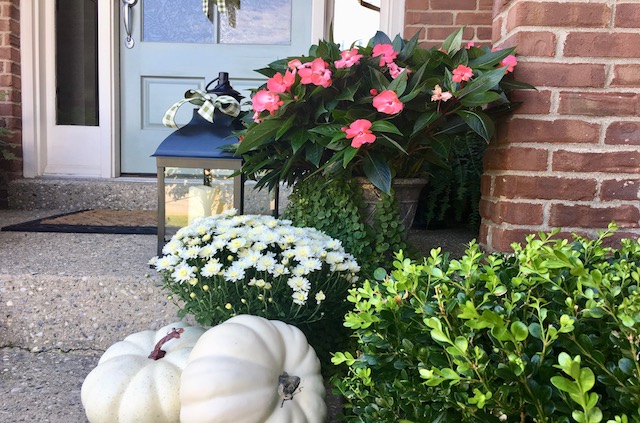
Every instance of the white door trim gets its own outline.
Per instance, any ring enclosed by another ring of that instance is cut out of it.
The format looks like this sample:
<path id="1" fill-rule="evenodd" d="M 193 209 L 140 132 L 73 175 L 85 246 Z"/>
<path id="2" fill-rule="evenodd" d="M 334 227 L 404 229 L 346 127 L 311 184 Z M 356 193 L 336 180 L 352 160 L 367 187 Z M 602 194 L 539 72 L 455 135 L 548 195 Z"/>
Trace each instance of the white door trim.
<path id="1" fill-rule="evenodd" d="M 56 69 L 52 52 L 53 29 L 51 11 L 47 12 L 45 5 L 54 2 L 37 0 L 20 0 L 21 48 L 22 135 L 23 153 L 23 175 L 28 178 L 47 175 L 56 176 L 88 176 L 110 178 L 119 176 L 119 94 L 117 88 L 119 84 L 119 10 L 122 0 L 98 0 L 99 95 L 100 125 L 93 135 L 99 138 L 95 153 L 99 158 L 91 170 L 74 171 L 73 166 L 49 165 L 46 151 L 57 148 L 47 121 L 47 116 L 54 115 L 49 99 L 52 89 L 50 76 Z M 381 0 L 381 29 L 389 34 L 403 33 L 405 0 Z M 312 0 L 313 19 L 311 45 L 326 36 L 326 0 Z M 73 157 L 74 151 L 68 151 L 69 157 Z"/>
<path id="2" fill-rule="evenodd" d="M 55 127 L 55 95 L 52 95 L 55 86 L 54 27 L 54 1 L 42 2 L 35 0 L 21 0 L 20 5 L 21 36 L 22 102 L 23 173 L 25 177 L 32 177 L 50 175 L 84 176 L 109 178 L 117 175 L 116 145 L 117 101 L 114 88 L 117 81 L 117 61 L 116 38 L 114 40 L 116 8 L 119 0 L 98 0 L 98 7 L 98 50 L 100 54 L 98 62 L 99 82 L 99 115 L 100 127 L 87 127 L 86 136 L 97 146 L 90 151 L 91 157 L 81 157 L 73 151 L 64 151 L 65 147 L 59 147 L 54 137 L 85 136 L 81 127 Z M 48 151 L 59 158 L 50 161 Z M 58 160 L 66 155 L 69 157 L 69 162 Z M 92 164 L 86 167 L 85 162 Z"/>

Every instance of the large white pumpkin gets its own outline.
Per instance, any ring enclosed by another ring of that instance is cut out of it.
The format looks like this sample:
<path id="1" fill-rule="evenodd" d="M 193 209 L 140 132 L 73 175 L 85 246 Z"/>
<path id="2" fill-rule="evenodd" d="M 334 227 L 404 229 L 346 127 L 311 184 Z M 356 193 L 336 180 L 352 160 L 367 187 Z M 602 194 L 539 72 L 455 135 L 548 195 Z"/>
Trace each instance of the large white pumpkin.
<path id="1" fill-rule="evenodd" d="M 180 394 L 181 406 L 180 418 L 182 423 L 320 423 L 325 421 L 327 412 L 323 379 L 320 373 L 320 364 L 314 349 L 309 345 L 305 336 L 298 328 L 279 321 L 272 321 L 256 316 L 238 315 L 208 330 L 199 340 L 193 349 L 182 375 Z"/>
<path id="2" fill-rule="evenodd" d="M 109 347 L 101 357 L 96 368 L 92 370 L 82 383 L 81 398 L 88 420 L 92 423 L 160 423 L 179 422 L 180 405 L 179 400 L 180 377 L 189 355 L 198 338 L 206 331 L 202 328 L 191 326 L 178 322 L 166 326 L 157 331 L 145 331 L 133 334 Z M 163 356 L 157 359 L 148 357 L 155 351 L 155 356 Z"/>

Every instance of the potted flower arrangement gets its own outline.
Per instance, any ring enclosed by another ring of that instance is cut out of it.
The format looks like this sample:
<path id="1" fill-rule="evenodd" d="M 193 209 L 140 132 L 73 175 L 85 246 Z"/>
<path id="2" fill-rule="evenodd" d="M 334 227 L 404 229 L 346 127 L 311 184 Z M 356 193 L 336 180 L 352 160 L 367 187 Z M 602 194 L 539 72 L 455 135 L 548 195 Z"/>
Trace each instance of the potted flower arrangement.
<path id="1" fill-rule="evenodd" d="M 236 152 L 245 159 L 243 171 L 248 177 L 258 180 L 258 186 L 274 187 L 281 182 L 291 185 L 311 175 L 322 175 L 326 180 L 344 177 L 363 176 L 384 193 L 390 193 L 392 178 L 408 178 L 428 176 L 428 164 L 446 165 L 455 135 L 472 130 L 488 142 L 493 135 L 495 117 L 513 106 L 505 95 L 510 89 L 533 88 L 506 75 L 512 72 L 517 63 L 513 47 L 494 51 L 489 46 L 477 47 L 472 43 L 462 46 L 462 28 L 449 35 L 440 48 L 425 49 L 418 46 L 418 34 L 407 41 L 398 36 L 393 40 L 379 31 L 366 46 L 356 46 L 343 50 L 332 41 L 322 41 L 311 47 L 308 56 L 282 58 L 257 71 L 270 79 L 252 95 L 253 118 L 242 133 Z"/>
<path id="2" fill-rule="evenodd" d="M 249 314 L 282 321 L 297 326 L 321 320 L 336 313 L 342 316 L 346 309 L 346 292 L 358 278 L 359 266 L 352 256 L 344 251 L 340 242 L 313 228 L 292 227 L 291 222 L 264 215 L 237 215 L 234 209 L 218 215 L 196 219 L 191 225 L 181 228 L 164 247 L 162 256 L 153 258 L 150 263 L 162 275 L 163 285 L 177 305 L 181 308 L 180 315 L 192 314 L 197 322 L 205 326 L 216 325 L 236 315 Z"/>

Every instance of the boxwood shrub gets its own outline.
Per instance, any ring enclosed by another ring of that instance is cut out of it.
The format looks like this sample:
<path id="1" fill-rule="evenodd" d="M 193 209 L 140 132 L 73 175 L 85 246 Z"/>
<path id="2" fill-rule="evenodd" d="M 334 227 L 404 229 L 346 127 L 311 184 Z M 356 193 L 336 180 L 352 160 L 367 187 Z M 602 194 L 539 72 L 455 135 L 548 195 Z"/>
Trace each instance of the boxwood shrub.
<path id="1" fill-rule="evenodd" d="M 350 291 L 349 299 L 354 308 L 344 319 L 357 341 L 357 351 L 335 352 L 332 361 L 343 368 L 332 382 L 345 399 L 344 422 L 576 422 L 640 422 L 640 241 L 623 240 L 617 249 L 604 246 L 603 240 L 616 231 L 613 224 L 595 240 L 574 236 L 573 240 L 555 239 L 557 231 L 527 237 L 525 245 L 515 245 L 513 254 L 485 254 L 472 242 L 461 260 L 450 260 L 437 249 L 421 262 L 412 261 L 399 252 L 389 273 L 379 268 L 374 279 Z"/>

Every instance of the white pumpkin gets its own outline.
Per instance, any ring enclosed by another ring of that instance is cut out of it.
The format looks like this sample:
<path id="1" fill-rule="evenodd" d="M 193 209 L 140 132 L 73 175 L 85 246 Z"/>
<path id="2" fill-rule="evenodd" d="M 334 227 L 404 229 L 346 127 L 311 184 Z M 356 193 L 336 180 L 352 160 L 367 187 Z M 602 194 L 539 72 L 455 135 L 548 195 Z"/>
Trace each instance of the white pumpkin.
<path id="1" fill-rule="evenodd" d="M 192 348 L 200 336 L 206 331 L 202 328 L 189 326 L 180 321 L 166 326 L 157 331 L 145 331 L 133 334 L 109 347 L 101 357 L 96 368 L 92 370 L 84 380 L 81 391 L 81 398 L 89 423 L 166 423 L 179 421 L 179 391 L 181 374 Z"/>
<path id="2" fill-rule="evenodd" d="M 320 363 L 314 350 L 308 343 L 304 334 L 297 328 L 279 321 L 271 321 L 261 317 L 240 314 L 208 330 L 199 340 L 193 349 L 182 375 L 180 394 L 181 408 L 181 423 L 319 423 L 325 421 L 327 412 L 323 379 L 320 373 Z"/>

